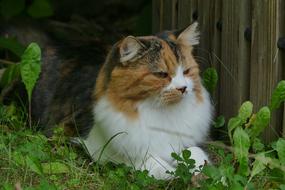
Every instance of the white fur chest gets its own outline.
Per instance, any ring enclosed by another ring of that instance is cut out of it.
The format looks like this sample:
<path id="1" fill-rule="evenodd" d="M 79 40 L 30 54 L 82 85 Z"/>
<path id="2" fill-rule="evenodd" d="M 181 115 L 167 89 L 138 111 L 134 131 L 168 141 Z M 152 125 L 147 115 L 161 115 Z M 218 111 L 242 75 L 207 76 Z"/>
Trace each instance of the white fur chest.
<path id="1" fill-rule="evenodd" d="M 203 89 L 203 95 L 204 99 L 202 103 L 197 103 L 193 94 L 186 95 L 182 101 L 175 105 L 162 108 L 153 108 L 151 101 L 145 101 L 138 106 L 139 118 L 133 121 L 128 119 L 124 114 L 115 110 L 105 97 L 100 99 L 94 109 L 96 124 L 91 131 L 88 137 L 84 142 L 89 152 L 96 161 L 105 145 L 101 160 L 110 160 L 116 162 L 122 162 L 131 164 L 142 159 L 148 154 L 157 156 L 166 161 L 171 161 L 170 152 L 179 152 L 183 149 L 199 144 L 206 138 L 211 120 L 212 110 L 211 103 L 207 92 Z"/>

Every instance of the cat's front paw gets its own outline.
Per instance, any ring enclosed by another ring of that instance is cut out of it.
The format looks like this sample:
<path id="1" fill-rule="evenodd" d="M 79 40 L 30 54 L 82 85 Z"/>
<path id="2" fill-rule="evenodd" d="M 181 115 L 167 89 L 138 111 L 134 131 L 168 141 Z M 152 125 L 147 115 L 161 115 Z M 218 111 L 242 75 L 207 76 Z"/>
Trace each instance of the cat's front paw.
<path id="1" fill-rule="evenodd" d="M 202 166 L 204 166 L 205 163 L 210 163 L 210 161 L 207 154 L 199 147 L 195 146 L 191 147 L 189 147 L 188 150 L 191 151 L 191 155 L 190 158 L 194 160 L 195 160 L 195 169 L 194 167 L 193 171 L 197 170 L 196 171 Z"/>
<path id="2" fill-rule="evenodd" d="M 153 176 L 157 179 L 170 179 L 172 176 L 169 174 L 165 172 L 168 171 L 174 171 L 174 169 L 169 163 L 158 157 L 150 156 L 147 160 L 146 159 L 142 165 L 141 170 L 145 170 L 145 169 L 149 171 L 149 175 L 152 176 Z"/>

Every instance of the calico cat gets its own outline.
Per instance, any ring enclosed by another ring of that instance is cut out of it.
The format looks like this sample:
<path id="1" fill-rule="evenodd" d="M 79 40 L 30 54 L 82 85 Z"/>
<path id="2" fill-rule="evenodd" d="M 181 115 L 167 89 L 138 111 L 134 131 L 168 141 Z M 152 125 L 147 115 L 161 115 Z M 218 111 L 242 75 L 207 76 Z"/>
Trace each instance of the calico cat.
<path id="1" fill-rule="evenodd" d="M 51 135 L 55 123 L 62 123 L 67 134 L 81 137 L 88 151 L 96 162 L 110 161 L 127 164 L 141 170 L 147 169 L 154 177 L 164 179 L 169 177 L 165 170 L 174 170 L 175 164 L 170 155 L 173 151 L 179 153 L 184 149 L 191 149 L 191 158 L 195 160 L 197 167 L 209 160 L 207 155 L 199 146 L 207 137 L 213 111 L 209 95 L 201 83 L 199 72 L 199 67 L 192 54 L 193 46 L 199 43 L 199 34 L 197 30 L 198 23 L 194 23 L 183 31 L 177 32 L 166 31 L 154 36 L 145 36 L 139 37 L 129 36 L 117 42 L 111 49 L 107 55 L 104 63 L 101 67 L 98 60 L 87 62 L 83 60 L 61 62 L 56 56 L 58 52 L 51 50 L 46 51 L 41 75 L 33 94 L 33 117 L 44 129 L 47 135 Z"/>

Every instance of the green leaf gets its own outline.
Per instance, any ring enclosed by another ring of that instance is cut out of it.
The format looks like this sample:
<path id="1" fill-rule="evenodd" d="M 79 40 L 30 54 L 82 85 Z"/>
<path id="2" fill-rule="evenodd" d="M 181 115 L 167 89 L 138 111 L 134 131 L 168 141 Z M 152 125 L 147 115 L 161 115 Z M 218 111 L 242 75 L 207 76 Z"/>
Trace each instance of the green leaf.
<path id="1" fill-rule="evenodd" d="M 20 66 L 17 64 L 13 65 L 11 65 L 7 67 L 2 76 L 0 84 L 1 88 L 3 88 L 10 85 L 12 81 L 18 79 L 20 76 Z"/>
<path id="2" fill-rule="evenodd" d="M 175 171 L 175 175 L 176 177 L 180 177 L 182 179 L 184 183 L 188 183 L 192 176 L 192 174 L 193 173 L 189 172 L 189 168 L 183 163 L 178 163 L 178 164 Z"/>
<path id="3" fill-rule="evenodd" d="M 171 157 L 175 159 L 177 161 L 183 161 L 183 160 L 177 153 L 173 152 L 171 153 Z"/>
<path id="4" fill-rule="evenodd" d="M 280 185 L 279 189 L 280 187 L 280 190 L 285 190 L 285 184 L 281 184 L 283 185 Z"/>
<path id="5" fill-rule="evenodd" d="M 280 105 L 285 99 L 285 81 L 283 80 L 284 81 L 280 81 L 277 86 L 275 90 L 274 90 L 271 98 L 270 105 L 269 107 L 271 111 L 280 107 Z"/>
<path id="6" fill-rule="evenodd" d="M 229 131 L 232 131 L 239 126 L 241 126 L 241 119 L 237 117 L 233 117 L 235 118 L 231 118 L 228 123 L 228 127 Z"/>
<path id="7" fill-rule="evenodd" d="M 53 15 L 53 10 L 49 1 L 47 0 L 34 0 L 30 7 L 29 7 L 27 11 L 29 15 L 33 17 L 34 18 L 41 18 L 48 17 Z"/>
<path id="8" fill-rule="evenodd" d="M 277 141 L 274 141 L 270 143 L 270 147 L 275 150 L 276 150 L 276 147 Z"/>
<path id="9" fill-rule="evenodd" d="M 255 152 L 259 152 L 263 150 L 264 149 L 264 145 L 259 138 L 254 138 L 253 142 L 252 147 L 254 151 Z"/>
<path id="10" fill-rule="evenodd" d="M 3 0 L 1 1 L 0 2 L 0 9 L 2 16 L 6 18 L 10 18 L 14 16 L 18 15 L 24 10 L 25 6 L 25 0 Z"/>
<path id="11" fill-rule="evenodd" d="M 184 162 L 187 166 L 190 171 L 191 171 L 191 169 L 195 168 L 195 163 L 196 163 L 194 159 L 191 159 L 189 156 L 189 158 L 184 160 Z"/>
<path id="12" fill-rule="evenodd" d="M 56 186 L 54 185 L 49 184 L 48 181 L 44 180 L 46 179 L 41 179 L 41 181 L 39 187 L 36 189 L 43 190 L 57 190 Z"/>
<path id="13" fill-rule="evenodd" d="M 252 113 L 253 108 L 253 104 L 249 101 L 247 101 L 243 103 L 240 108 L 239 111 L 238 117 L 241 119 L 242 123 L 245 123 L 250 117 Z"/>
<path id="14" fill-rule="evenodd" d="M 233 136 L 234 146 L 234 150 L 235 156 L 236 156 L 239 163 L 239 170 L 240 174 L 248 176 L 248 153 L 250 145 L 250 142 L 248 134 L 240 127 L 238 127 L 234 132 Z"/>
<path id="15" fill-rule="evenodd" d="M 28 95 L 29 100 L 30 102 L 31 98 L 32 91 L 35 85 L 40 73 L 41 69 L 40 63 L 41 59 L 41 51 L 39 46 L 35 43 L 31 43 L 25 51 L 22 57 L 22 59 L 20 69 L 22 80 L 25 85 Z"/>
<path id="16" fill-rule="evenodd" d="M 280 167 L 281 165 L 280 161 L 278 159 L 274 158 L 267 157 L 268 161 L 268 165 L 270 169 L 276 169 L 274 168 L 281 169 Z"/>
<path id="17" fill-rule="evenodd" d="M 182 151 L 182 156 L 184 160 L 188 160 L 190 158 L 191 154 L 192 153 L 188 150 L 186 149 Z"/>
<path id="18" fill-rule="evenodd" d="M 25 47 L 21 44 L 14 38 L 12 38 L 0 37 L 0 47 L 6 49 L 10 50 L 13 53 L 19 57 L 21 57 L 24 51 L 25 51 Z"/>
<path id="19" fill-rule="evenodd" d="M 204 174 L 209 177 L 214 179 L 215 180 L 219 180 L 221 178 L 222 174 L 221 175 L 221 170 L 219 170 L 216 166 L 212 165 L 207 165 L 203 167 L 202 172 Z"/>
<path id="20" fill-rule="evenodd" d="M 37 160 L 33 159 L 29 156 L 27 156 L 26 159 L 26 163 L 29 168 L 34 172 L 40 175 L 44 174 L 43 173 L 43 170 L 41 166 L 38 162 Z"/>
<path id="21" fill-rule="evenodd" d="M 269 125 L 270 121 L 271 113 L 270 114 L 270 109 L 268 107 L 264 107 L 260 109 L 256 115 L 255 121 L 253 123 L 251 128 L 248 128 L 249 134 L 251 138 L 259 136 L 262 131 Z"/>
<path id="22" fill-rule="evenodd" d="M 15 189 L 11 184 L 5 183 L 2 188 L 4 189 L 2 190 L 14 190 Z"/>
<path id="23" fill-rule="evenodd" d="M 240 118 L 238 117 L 234 117 L 230 119 L 228 123 L 228 134 L 231 142 L 233 145 L 232 136 L 232 131 L 239 126 L 241 126 L 242 122 Z"/>
<path id="24" fill-rule="evenodd" d="M 285 166 L 285 139 L 280 138 L 277 142 L 276 145 L 276 150 L 278 154 L 278 157 L 281 163 L 283 163 Z"/>
<path id="25" fill-rule="evenodd" d="M 213 124 L 215 128 L 220 128 L 224 126 L 225 124 L 225 120 L 224 116 L 219 116 L 214 122 Z"/>
<path id="26" fill-rule="evenodd" d="M 69 168 L 69 167 L 62 163 L 58 162 L 52 162 L 50 163 L 45 163 L 41 164 L 41 165 L 43 169 L 43 173 L 50 174 L 68 173 L 70 171 Z"/>
<path id="27" fill-rule="evenodd" d="M 205 70 L 203 74 L 203 84 L 205 87 L 209 92 L 209 93 L 213 93 L 217 85 L 218 79 L 218 75 L 216 69 L 212 68 L 209 68 Z"/>
<path id="28" fill-rule="evenodd" d="M 256 159 L 253 163 L 252 172 L 251 170 L 250 180 L 255 176 L 265 169 L 266 167 L 266 163 L 260 160 L 263 160 L 261 159 Z M 265 157 L 264 156 L 263 153 L 261 156 Z"/>
<path id="29" fill-rule="evenodd" d="M 23 159 L 23 154 L 19 153 L 21 152 L 16 151 L 12 153 L 12 157 L 14 162 L 19 166 L 24 166 L 25 164 L 25 159 Z"/>

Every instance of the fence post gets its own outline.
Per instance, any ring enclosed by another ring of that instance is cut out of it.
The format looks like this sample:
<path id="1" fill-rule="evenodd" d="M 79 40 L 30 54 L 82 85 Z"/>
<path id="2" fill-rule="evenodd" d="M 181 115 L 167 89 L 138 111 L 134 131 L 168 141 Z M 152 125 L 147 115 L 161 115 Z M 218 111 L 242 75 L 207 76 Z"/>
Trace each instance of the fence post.
<path id="1" fill-rule="evenodd" d="M 285 1 L 283 0 L 279 0 L 279 34 L 278 38 L 285 38 L 285 5 Z M 285 79 L 285 72 L 284 68 L 285 68 L 283 64 L 285 63 L 285 49 L 278 49 L 278 62 L 279 60 L 278 66 L 279 64 L 282 68 L 282 79 Z M 284 138 L 285 136 L 285 106 L 284 104 L 283 111 L 283 118 L 282 122 L 283 126 L 282 128 L 283 133 L 282 134 Z"/>
<path id="2" fill-rule="evenodd" d="M 264 0 L 262 3 L 258 0 L 254 0 L 253 3 L 252 28 L 251 62 L 250 79 L 250 98 L 255 106 L 255 111 L 261 107 L 268 104 L 273 90 L 276 86 L 278 82 L 282 77 L 282 71 L 280 62 L 278 60 L 277 42 L 279 34 L 278 27 L 278 10 L 279 0 Z M 263 135 L 266 142 L 268 142 L 272 140 L 278 136 L 281 130 L 281 126 L 282 122 L 280 112 L 281 111 L 277 111 L 272 114 L 271 124 L 265 131 Z"/>
<path id="3" fill-rule="evenodd" d="M 222 19 L 223 24 L 222 29 L 222 37 L 221 42 L 222 46 L 221 53 L 220 84 L 220 113 L 224 115 L 228 118 L 233 116 L 237 114 L 239 108 L 242 103 L 249 98 L 249 82 L 250 50 L 250 42 L 246 41 L 244 37 L 244 33 L 246 28 L 251 26 L 250 23 L 250 1 L 246 0 L 223 0 Z"/>

